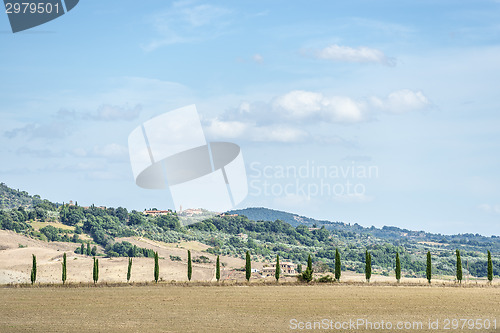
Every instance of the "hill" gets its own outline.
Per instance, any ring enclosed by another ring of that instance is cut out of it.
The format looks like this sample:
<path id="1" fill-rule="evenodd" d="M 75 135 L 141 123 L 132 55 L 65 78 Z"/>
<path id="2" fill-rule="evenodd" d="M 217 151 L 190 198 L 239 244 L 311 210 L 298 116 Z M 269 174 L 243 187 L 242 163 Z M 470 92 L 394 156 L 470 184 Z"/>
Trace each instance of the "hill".
<path id="1" fill-rule="evenodd" d="M 129 211 L 125 208 L 83 207 L 71 204 L 58 205 L 41 199 L 30 207 L 22 205 L 0 211 L 0 229 L 11 230 L 31 238 L 46 242 L 64 242 L 70 244 L 76 254 L 89 253 L 111 257 L 151 257 L 154 251 L 149 247 L 142 247 L 131 241 L 134 237 L 178 245 L 187 242 L 198 242 L 207 247 L 203 251 L 212 255 L 220 255 L 243 259 L 247 251 L 251 252 L 253 262 L 272 263 L 278 254 L 282 260 L 304 265 L 309 255 L 313 258 L 316 273 L 333 271 L 336 249 L 341 253 L 343 270 L 360 273 L 364 271 L 365 250 L 371 253 L 374 274 L 386 276 L 393 276 L 395 255 L 399 253 L 403 270 L 403 276 L 407 278 L 425 276 L 425 254 L 430 250 L 433 256 L 433 270 L 435 274 L 453 276 L 455 272 L 455 249 L 461 250 L 466 274 L 477 277 L 486 277 L 486 252 L 490 249 L 495 265 L 493 274 L 500 275 L 500 238 L 475 235 L 439 235 L 390 227 L 376 228 L 365 228 L 356 224 L 352 225 L 341 222 L 320 221 L 294 214 L 261 208 L 252 208 L 236 211 L 239 215 L 214 216 L 207 214 L 192 224 L 184 225 L 176 212 L 167 212 L 163 215 L 149 214 L 145 212 Z"/>
<path id="2" fill-rule="evenodd" d="M 489 237 L 476 234 L 460 234 L 450 235 L 436 234 L 423 231 L 419 231 L 404 229 L 392 226 L 384 226 L 380 229 L 373 226 L 368 228 L 360 225 L 335 221 L 319 220 L 302 216 L 292 213 L 260 207 L 257 208 L 249 208 L 237 210 L 233 210 L 227 213 L 247 216 L 250 220 L 261 221 L 270 221 L 281 220 L 295 226 L 302 224 L 312 227 L 324 227 L 329 230 L 336 231 L 342 231 L 369 235 L 392 242 L 404 242 L 408 241 L 426 243 L 434 243 L 445 246 L 457 244 L 467 246 L 492 249 L 496 251 L 500 251 L 500 236 L 494 236 Z"/>

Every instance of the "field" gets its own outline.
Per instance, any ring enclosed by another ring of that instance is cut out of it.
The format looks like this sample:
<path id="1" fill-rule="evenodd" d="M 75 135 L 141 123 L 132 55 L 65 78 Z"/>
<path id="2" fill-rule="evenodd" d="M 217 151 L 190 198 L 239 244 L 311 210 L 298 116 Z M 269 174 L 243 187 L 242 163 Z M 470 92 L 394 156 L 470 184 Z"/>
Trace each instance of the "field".
<path id="1" fill-rule="evenodd" d="M 87 286 L 72 288 L 50 287 L 0 288 L 0 332 L 206 332 L 277 332 L 290 331 L 299 325 L 324 319 L 333 320 L 333 324 L 352 321 L 364 320 L 371 321 L 372 329 L 366 329 L 366 322 L 356 329 L 342 329 L 333 331 L 348 332 L 381 331 L 375 329 L 383 320 L 385 328 L 391 323 L 395 327 L 400 323 L 414 327 L 403 332 L 450 332 L 445 329 L 446 319 L 479 319 L 481 324 L 489 320 L 492 326 L 489 330 L 481 329 L 471 330 L 478 332 L 500 332 L 500 288 L 488 287 L 394 286 L 345 284 L 337 285 L 286 286 L 246 285 L 227 286 L 177 285 L 162 283 L 156 285 L 108 287 Z M 438 321 L 438 329 L 428 329 L 429 321 Z M 496 319 L 497 329 L 492 328 Z"/>

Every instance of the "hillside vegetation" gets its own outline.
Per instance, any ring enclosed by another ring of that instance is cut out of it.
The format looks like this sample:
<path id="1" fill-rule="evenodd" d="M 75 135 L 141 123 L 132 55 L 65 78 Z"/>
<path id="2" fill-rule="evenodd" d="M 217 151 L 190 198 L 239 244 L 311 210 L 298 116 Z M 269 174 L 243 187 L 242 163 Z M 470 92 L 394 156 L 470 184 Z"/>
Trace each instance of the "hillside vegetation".
<path id="1" fill-rule="evenodd" d="M 315 273 L 330 272 L 334 269 L 336 248 L 340 253 L 343 269 L 362 273 L 365 266 L 365 250 L 370 251 L 374 273 L 388 276 L 394 273 L 396 252 L 400 254 L 403 277 L 425 277 L 425 255 L 429 249 L 433 256 L 433 274 L 453 276 L 455 271 L 455 249 L 461 250 L 465 276 L 485 277 L 487 273 L 486 251 L 491 250 L 494 266 L 494 275 L 500 275 L 500 238 L 475 235 L 439 235 L 400 229 L 392 227 L 376 228 L 365 228 L 340 222 L 318 221 L 288 213 L 259 208 L 236 211 L 239 215 L 214 216 L 184 227 L 175 211 L 166 215 L 152 216 L 123 208 L 83 207 L 67 204 L 59 205 L 31 196 L 31 205 L 21 205 L 0 210 L 0 228 L 14 231 L 43 241 L 59 241 L 75 243 L 75 253 L 100 254 L 111 256 L 146 257 L 154 255 L 150 249 L 135 246 L 126 241 L 116 241 L 117 238 L 137 236 L 167 243 L 178 243 L 184 241 L 198 241 L 208 246 L 207 253 L 243 258 L 248 249 L 251 253 L 253 262 L 273 263 L 278 254 L 283 261 L 291 261 L 297 264 L 305 265 L 308 255 L 312 256 Z M 29 196 L 23 192 L 5 190 L 1 193 L 22 193 L 23 202 L 29 202 Z M 62 223 L 72 228 L 62 228 L 51 225 L 49 221 Z M 96 245 L 105 253 L 98 253 Z M 89 237 L 93 244 L 86 244 Z"/>

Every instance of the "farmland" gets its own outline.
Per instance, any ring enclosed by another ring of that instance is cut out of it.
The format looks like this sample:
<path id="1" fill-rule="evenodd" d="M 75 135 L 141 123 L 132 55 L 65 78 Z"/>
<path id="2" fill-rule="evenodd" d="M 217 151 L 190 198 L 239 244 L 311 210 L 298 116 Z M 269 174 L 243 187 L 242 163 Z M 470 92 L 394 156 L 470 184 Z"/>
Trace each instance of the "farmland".
<path id="1" fill-rule="evenodd" d="M 26 288 L 0 288 L 0 332 L 83 332 L 258 332 L 280 332 L 327 319 L 333 323 L 363 320 L 365 324 L 354 330 L 339 330 L 345 332 L 370 331 L 367 322 L 378 325 L 384 320 L 384 325 L 401 323 L 415 325 L 411 332 L 444 332 L 445 319 L 480 319 L 480 323 L 497 321 L 497 328 L 474 330 L 484 332 L 499 332 L 500 310 L 498 303 L 500 299 L 500 287 L 466 287 L 370 285 L 354 284 L 306 285 L 284 285 L 278 286 L 257 284 L 221 286 L 183 283 L 177 284 L 161 283 L 157 285 L 105 287 L 81 286 L 76 288 L 59 286 Z M 428 320 L 439 323 L 439 330 L 428 330 Z"/>

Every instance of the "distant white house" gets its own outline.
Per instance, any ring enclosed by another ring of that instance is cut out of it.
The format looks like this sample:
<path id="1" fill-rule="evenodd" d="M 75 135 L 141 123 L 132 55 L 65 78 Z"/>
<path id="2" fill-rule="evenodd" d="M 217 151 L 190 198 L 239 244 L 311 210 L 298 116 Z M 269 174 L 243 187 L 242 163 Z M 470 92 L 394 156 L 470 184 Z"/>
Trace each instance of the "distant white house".
<path id="1" fill-rule="evenodd" d="M 298 274 L 297 273 L 295 264 L 291 262 L 280 262 L 281 274 L 292 275 Z M 262 273 L 264 275 L 274 275 L 276 271 L 276 265 L 277 264 L 273 263 L 269 266 L 263 268 Z"/>

